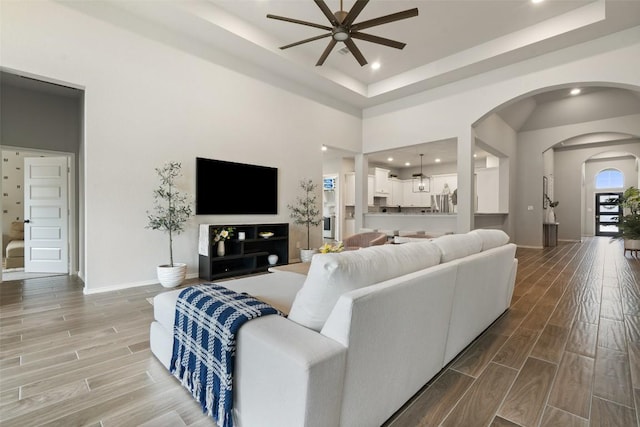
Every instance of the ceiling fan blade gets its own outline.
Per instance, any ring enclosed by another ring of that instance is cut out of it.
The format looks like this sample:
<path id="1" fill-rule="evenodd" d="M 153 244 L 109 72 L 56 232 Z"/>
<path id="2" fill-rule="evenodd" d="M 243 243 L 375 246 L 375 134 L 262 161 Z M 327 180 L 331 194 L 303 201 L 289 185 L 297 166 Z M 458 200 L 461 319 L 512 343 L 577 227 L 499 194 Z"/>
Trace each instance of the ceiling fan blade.
<path id="1" fill-rule="evenodd" d="M 314 0 L 315 2 L 332 25 L 332 26 L 336 26 L 340 25 L 333 13 L 326 4 L 323 0 Z"/>
<path id="2" fill-rule="evenodd" d="M 419 9 L 416 8 L 376 18 L 358 23 L 351 25 L 351 31 L 359 31 L 359 30 L 388 23 L 416 16 L 418 16 L 418 10 Z"/>
<path id="3" fill-rule="evenodd" d="M 324 38 L 331 36 L 331 33 L 326 33 L 328 34 L 325 34 L 306 39 L 293 43 L 280 47 L 282 50 L 299 45 L 306 43 Z"/>
<path id="4" fill-rule="evenodd" d="M 337 43 L 333 38 L 332 38 L 316 64 L 316 66 L 322 66 L 328 56 L 334 47 Z"/>
<path id="5" fill-rule="evenodd" d="M 327 31 L 331 31 L 332 27 L 327 26 L 314 23 L 300 20 L 292 18 L 285 17 L 269 14 L 266 15 L 267 18 L 279 20 L 287 22 L 294 23 L 302 25 L 309 26 L 316 28 L 322 29 Z"/>
<path id="6" fill-rule="evenodd" d="M 385 38 L 377 36 L 359 32 L 351 32 L 351 37 L 357 39 L 379 44 L 398 49 L 402 49 L 407 45 L 404 43 Z"/>
<path id="7" fill-rule="evenodd" d="M 344 40 L 345 44 L 356 59 L 361 66 L 363 66 L 367 64 L 366 60 L 351 38 Z"/>
<path id="8" fill-rule="evenodd" d="M 354 5 L 348 13 L 341 25 L 346 26 L 350 26 L 355 20 L 360 13 L 370 0 L 356 0 Z"/>

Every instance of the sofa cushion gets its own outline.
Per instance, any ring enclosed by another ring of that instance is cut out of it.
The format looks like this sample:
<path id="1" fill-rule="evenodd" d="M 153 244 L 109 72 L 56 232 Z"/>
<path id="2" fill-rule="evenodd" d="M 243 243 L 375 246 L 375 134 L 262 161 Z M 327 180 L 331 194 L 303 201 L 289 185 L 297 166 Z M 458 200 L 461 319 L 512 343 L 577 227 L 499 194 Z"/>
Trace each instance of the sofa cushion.
<path id="1" fill-rule="evenodd" d="M 216 283 L 236 292 L 245 292 L 254 297 L 267 303 L 286 314 L 289 310 L 292 302 L 305 280 L 305 275 L 291 272 L 278 272 L 266 274 L 248 276 Z M 161 293 L 155 296 L 153 302 L 155 319 L 166 329 L 171 331 L 174 323 L 176 302 L 179 294 L 184 288 Z"/>
<path id="2" fill-rule="evenodd" d="M 482 251 L 484 251 L 507 244 L 509 241 L 509 237 L 503 230 L 495 229 L 478 229 L 470 231 L 470 234 L 475 234 L 481 238 L 482 242 Z"/>
<path id="3" fill-rule="evenodd" d="M 436 265 L 440 262 L 440 250 L 429 241 L 423 242 L 414 242 L 401 245 L 382 245 L 338 253 L 318 254 L 313 257 L 307 278 L 303 286 L 297 294 L 289 314 L 289 319 L 309 328 L 320 331 L 338 299 L 343 293 Z"/>
<path id="4" fill-rule="evenodd" d="M 481 252 L 482 248 L 482 239 L 477 234 L 468 233 L 464 234 L 454 234 L 441 236 L 433 240 L 433 243 L 441 250 L 441 262 L 447 262 Z"/>

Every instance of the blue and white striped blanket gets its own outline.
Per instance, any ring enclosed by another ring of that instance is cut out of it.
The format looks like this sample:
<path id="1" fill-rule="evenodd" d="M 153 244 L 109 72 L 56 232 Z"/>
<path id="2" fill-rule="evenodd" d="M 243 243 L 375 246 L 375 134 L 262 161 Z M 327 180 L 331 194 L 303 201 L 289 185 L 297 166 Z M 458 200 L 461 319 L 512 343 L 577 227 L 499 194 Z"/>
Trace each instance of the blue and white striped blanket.
<path id="1" fill-rule="evenodd" d="M 200 403 L 204 412 L 213 417 L 220 427 L 233 427 L 233 378 L 236 343 L 236 335 L 239 329 L 246 321 L 269 314 L 281 314 L 278 310 L 263 302 L 246 294 L 240 294 L 215 284 L 205 284 L 185 288 L 178 297 L 175 314 L 173 351 L 170 371 L 192 394 Z"/>

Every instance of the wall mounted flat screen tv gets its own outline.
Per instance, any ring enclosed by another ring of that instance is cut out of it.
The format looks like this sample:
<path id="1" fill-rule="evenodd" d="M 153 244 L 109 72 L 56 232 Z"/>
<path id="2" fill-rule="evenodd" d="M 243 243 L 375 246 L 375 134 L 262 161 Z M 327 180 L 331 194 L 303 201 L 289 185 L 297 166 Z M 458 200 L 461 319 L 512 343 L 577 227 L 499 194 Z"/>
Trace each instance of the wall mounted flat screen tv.
<path id="1" fill-rule="evenodd" d="M 277 214 L 278 196 L 278 168 L 202 158 L 196 157 L 196 215 L 229 215 L 252 214 Z"/>

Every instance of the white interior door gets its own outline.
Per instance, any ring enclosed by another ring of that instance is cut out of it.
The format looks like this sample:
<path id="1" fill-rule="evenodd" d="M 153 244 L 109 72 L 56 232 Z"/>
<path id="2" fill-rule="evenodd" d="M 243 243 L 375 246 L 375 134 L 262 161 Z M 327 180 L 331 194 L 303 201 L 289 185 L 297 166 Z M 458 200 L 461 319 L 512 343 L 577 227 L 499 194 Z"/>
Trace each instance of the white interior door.
<path id="1" fill-rule="evenodd" d="M 25 272 L 68 273 L 69 258 L 68 243 L 68 161 L 66 157 L 36 157 L 25 158 L 24 171 L 24 206 Z"/>

